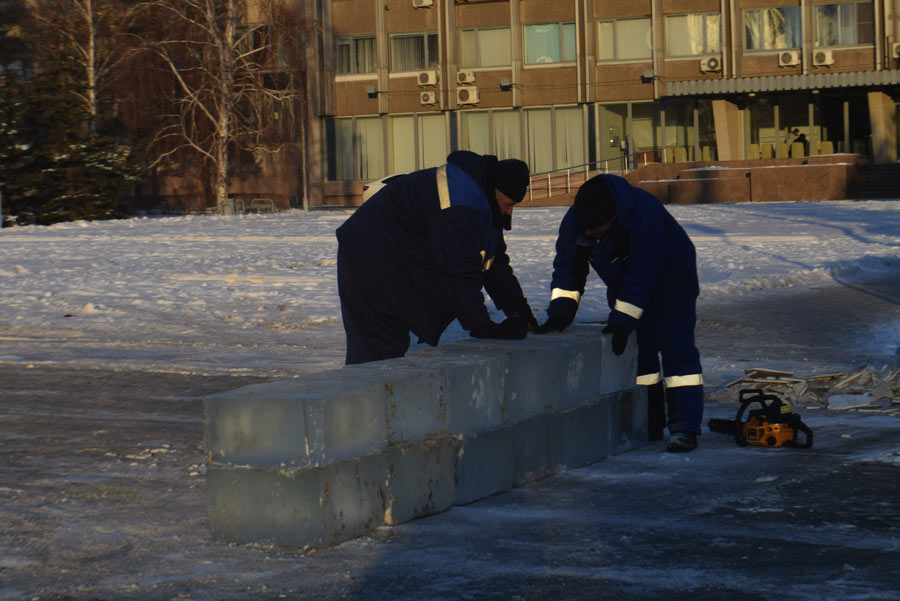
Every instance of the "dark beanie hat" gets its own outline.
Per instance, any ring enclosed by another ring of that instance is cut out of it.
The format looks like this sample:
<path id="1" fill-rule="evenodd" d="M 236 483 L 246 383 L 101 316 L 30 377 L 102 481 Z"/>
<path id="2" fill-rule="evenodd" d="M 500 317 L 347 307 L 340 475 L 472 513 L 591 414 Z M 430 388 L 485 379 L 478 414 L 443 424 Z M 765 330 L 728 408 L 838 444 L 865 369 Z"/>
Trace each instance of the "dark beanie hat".
<path id="1" fill-rule="evenodd" d="M 604 176 L 595 176 L 581 186 L 575 196 L 574 206 L 576 225 L 579 230 L 591 229 L 605 224 L 616 215 L 616 205 L 609 186 Z"/>
<path id="2" fill-rule="evenodd" d="M 508 197 L 517 203 L 523 200 L 529 184 L 529 169 L 526 163 L 517 159 L 506 159 L 496 162 L 493 166 L 493 178 L 495 187 Z"/>

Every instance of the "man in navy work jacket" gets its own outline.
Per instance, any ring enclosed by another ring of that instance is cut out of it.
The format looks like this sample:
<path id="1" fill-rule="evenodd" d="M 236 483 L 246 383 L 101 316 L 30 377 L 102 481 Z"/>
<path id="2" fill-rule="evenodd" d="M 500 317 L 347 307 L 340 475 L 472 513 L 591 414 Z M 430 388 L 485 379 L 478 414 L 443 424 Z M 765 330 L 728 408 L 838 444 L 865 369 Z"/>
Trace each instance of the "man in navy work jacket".
<path id="1" fill-rule="evenodd" d="M 388 183 L 338 228 L 338 285 L 347 344 L 346 364 L 354 364 L 403 356 L 409 348 L 411 331 L 423 342 L 435 346 L 446 327 L 455 319 L 475 338 L 520 339 L 538 325 L 510 265 L 502 229 L 510 229 L 513 207 L 523 199 L 530 180 L 527 164 L 515 159 L 503 160 L 466 151 L 451 152 L 445 165 L 414 172 Z M 483 287 L 507 317 L 502 323 L 492 322 L 484 302 Z"/>
<path id="2" fill-rule="evenodd" d="M 651 440 L 662 440 L 666 423 L 670 432 L 667 450 L 673 452 L 690 451 L 696 448 L 703 412 L 703 384 L 699 353 L 695 345 L 696 299 L 699 293 L 695 249 L 687 234 L 656 197 L 617 176 L 599 175 L 583 184 L 561 223 L 557 242 L 548 319 L 538 331 L 564 330 L 573 321 L 584 289 L 590 265 L 604 281 L 611 310 L 604 333 L 612 333 L 612 348 L 618 356 L 624 352 L 631 332 L 636 331 L 638 350 L 637 384 L 648 386 L 648 432 Z"/>

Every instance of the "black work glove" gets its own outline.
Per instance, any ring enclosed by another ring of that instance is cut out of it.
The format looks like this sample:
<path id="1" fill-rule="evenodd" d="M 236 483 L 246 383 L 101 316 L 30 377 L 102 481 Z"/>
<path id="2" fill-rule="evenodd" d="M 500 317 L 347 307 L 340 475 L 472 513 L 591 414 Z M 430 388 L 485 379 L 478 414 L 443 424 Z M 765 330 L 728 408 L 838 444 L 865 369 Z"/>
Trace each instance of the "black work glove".
<path id="1" fill-rule="evenodd" d="M 543 334 L 556 331 L 562 332 L 572 323 L 578 308 L 578 303 L 574 300 L 570 298 L 558 298 L 553 300 L 547 310 L 548 318 L 545 322 L 536 329 L 536 333 Z"/>
<path id="2" fill-rule="evenodd" d="M 619 324 L 609 323 L 603 330 L 602 332 L 607 334 L 612 333 L 612 349 L 615 355 L 619 356 L 623 354 L 627 346 L 628 338 L 630 334 L 630 330 Z"/>
<path id="3" fill-rule="evenodd" d="M 475 338 L 488 339 L 515 340 L 523 339 L 527 336 L 528 330 L 528 323 L 523 317 L 510 317 L 499 323 L 488 321 L 481 325 L 474 328 L 470 331 L 470 335 Z"/>
<path id="4" fill-rule="evenodd" d="M 544 334 L 557 331 L 562 332 L 571 324 L 571 319 L 569 319 L 565 316 L 559 315 L 555 315 L 550 317 L 542 324 L 537 328 L 536 333 L 540 334 Z"/>
<path id="5" fill-rule="evenodd" d="M 517 307 L 505 312 L 509 318 L 520 318 L 525 320 L 529 331 L 533 332 L 537 332 L 539 327 L 538 323 L 529 305 L 525 302 Z"/>

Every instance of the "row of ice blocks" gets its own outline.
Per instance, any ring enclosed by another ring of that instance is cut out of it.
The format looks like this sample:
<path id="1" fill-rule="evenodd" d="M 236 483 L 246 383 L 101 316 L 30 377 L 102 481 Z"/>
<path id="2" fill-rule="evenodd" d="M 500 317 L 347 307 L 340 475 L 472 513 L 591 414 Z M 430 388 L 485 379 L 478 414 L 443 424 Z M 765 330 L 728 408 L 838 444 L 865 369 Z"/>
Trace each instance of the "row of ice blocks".
<path id="1" fill-rule="evenodd" d="M 578 467 L 646 443 L 646 397 L 643 388 L 635 386 L 636 345 L 632 339 L 625 354 L 617 358 L 599 327 L 579 326 L 560 334 L 537 336 L 514 342 L 468 340 L 394 359 L 245 387 L 205 398 L 205 433 L 208 455 L 207 488 L 208 517 L 214 537 L 228 541 L 319 547 L 337 544 L 385 524 L 393 525 L 533 482 L 566 467 Z"/>

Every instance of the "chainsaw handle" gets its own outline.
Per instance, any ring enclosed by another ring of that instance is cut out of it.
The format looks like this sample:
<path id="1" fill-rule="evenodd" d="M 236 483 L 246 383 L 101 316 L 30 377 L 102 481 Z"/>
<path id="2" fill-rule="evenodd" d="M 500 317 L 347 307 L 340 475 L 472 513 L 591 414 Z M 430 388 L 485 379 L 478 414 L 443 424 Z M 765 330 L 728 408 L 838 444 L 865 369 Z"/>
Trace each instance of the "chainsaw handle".
<path id="1" fill-rule="evenodd" d="M 789 441 L 785 441 L 784 446 L 795 448 L 802 448 L 807 449 L 812 447 L 813 441 L 813 435 L 811 429 L 799 419 L 792 426 L 794 429 L 794 439 Z M 801 443 L 798 440 L 798 433 L 803 432 L 805 436 L 805 442 Z"/>

